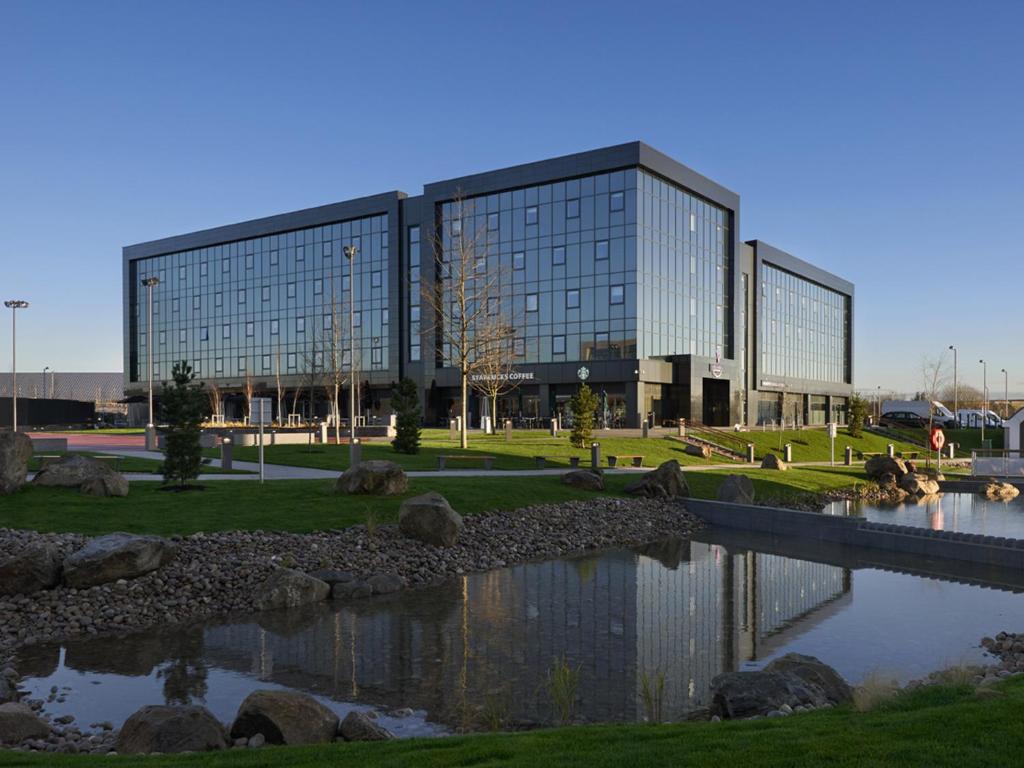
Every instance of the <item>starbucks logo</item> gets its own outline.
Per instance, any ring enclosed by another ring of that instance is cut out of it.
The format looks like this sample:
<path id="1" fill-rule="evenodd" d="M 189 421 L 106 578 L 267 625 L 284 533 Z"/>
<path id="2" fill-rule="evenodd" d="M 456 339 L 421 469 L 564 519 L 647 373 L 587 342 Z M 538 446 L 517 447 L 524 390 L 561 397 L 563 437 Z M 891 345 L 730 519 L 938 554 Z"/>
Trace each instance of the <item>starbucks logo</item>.
<path id="1" fill-rule="evenodd" d="M 582 381 L 585 381 L 589 378 L 590 372 L 588 368 L 584 366 L 582 366 L 578 369 L 577 374 L 578 378 Z"/>

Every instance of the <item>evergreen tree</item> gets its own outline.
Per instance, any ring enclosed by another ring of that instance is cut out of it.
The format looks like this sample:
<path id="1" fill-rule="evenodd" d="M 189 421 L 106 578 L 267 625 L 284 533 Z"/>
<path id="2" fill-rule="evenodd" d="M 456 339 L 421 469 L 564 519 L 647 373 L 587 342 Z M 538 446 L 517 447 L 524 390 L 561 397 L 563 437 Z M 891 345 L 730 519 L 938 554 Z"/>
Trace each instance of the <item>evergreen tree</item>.
<path id="1" fill-rule="evenodd" d="M 198 477 L 202 460 L 200 442 L 201 425 L 208 412 L 208 402 L 202 386 L 193 384 L 195 377 L 191 366 L 184 360 L 174 364 L 172 372 L 173 386 L 164 383 L 160 397 L 160 420 L 169 425 L 165 435 L 165 459 L 162 466 L 165 484 L 175 483 L 180 487 L 185 487 L 189 481 Z"/>
<path id="2" fill-rule="evenodd" d="M 573 415 L 573 424 L 570 436 L 570 441 L 576 448 L 586 448 L 591 440 L 595 413 L 598 405 L 598 399 L 596 395 L 586 384 L 582 384 L 573 395 L 568 403 Z"/>
<path id="3" fill-rule="evenodd" d="M 859 437 L 861 436 L 867 413 L 868 405 L 866 400 L 855 393 L 849 400 L 848 409 L 848 432 L 851 437 Z"/>
<path id="4" fill-rule="evenodd" d="M 403 378 L 393 392 L 391 404 L 397 416 L 396 437 L 391 441 L 395 452 L 407 454 L 417 454 L 420 446 L 420 427 L 421 415 L 418 388 L 416 382 L 409 378 Z"/>

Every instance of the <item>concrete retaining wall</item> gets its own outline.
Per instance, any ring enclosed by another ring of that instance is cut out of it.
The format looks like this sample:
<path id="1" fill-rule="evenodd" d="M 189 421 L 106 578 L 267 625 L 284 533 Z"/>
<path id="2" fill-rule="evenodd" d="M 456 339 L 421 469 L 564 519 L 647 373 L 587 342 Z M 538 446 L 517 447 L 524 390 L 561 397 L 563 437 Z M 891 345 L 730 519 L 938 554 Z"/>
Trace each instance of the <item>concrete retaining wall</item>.
<path id="1" fill-rule="evenodd" d="M 958 560 L 1004 568 L 1024 568 L 1024 540 L 995 537 L 974 534 L 931 530 L 922 528 L 870 522 L 861 518 L 852 518 L 778 508 L 689 499 L 685 506 L 712 526 L 759 532 L 784 537 L 797 537 L 836 544 L 909 554 L 918 557 Z"/>

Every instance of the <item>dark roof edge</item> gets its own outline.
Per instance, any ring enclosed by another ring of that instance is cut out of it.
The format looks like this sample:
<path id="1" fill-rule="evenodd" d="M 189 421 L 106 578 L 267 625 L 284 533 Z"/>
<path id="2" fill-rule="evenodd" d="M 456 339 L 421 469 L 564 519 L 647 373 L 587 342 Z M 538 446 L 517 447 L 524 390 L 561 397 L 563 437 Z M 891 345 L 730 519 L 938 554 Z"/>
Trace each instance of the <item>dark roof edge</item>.
<path id="1" fill-rule="evenodd" d="M 756 258 L 768 262 L 785 270 L 807 278 L 823 286 L 854 297 L 854 284 L 843 278 L 777 248 L 763 241 L 755 239 L 745 243 L 754 248 Z"/>
<path id="2" fill-rule="evenodd" d="M 390 210 L 397 205 L 397 201 L 408 197 L 405 193 L 398 190 L 260 218 L 126 246 L 123 250 L 124 259 L 131 260 L 204 247 L 245 239 L 383 213 Z"/>

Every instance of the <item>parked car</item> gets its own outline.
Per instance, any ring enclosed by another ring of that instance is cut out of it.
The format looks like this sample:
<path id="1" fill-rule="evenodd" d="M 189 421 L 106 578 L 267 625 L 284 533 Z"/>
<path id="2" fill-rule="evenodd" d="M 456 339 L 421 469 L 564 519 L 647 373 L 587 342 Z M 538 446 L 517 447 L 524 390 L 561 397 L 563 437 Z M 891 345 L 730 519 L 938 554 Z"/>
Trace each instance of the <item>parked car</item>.
<path id="1" fill-rule="evenodd" d="M 881 409 L 883 416 L 888 413 L 909 413 L 922 417 L 926 426 L 931 415 L 933 425 L 945 428 L 952 428 L 956 426 L 956 422 L 954 414 L 940 402 L 936 401 L 916 400 L 884 400 Z"/>
<path id="2" fill-rule="evenodd" d="M 928 426 L 928 419 L 923 417 L 918 414 L 907 411 L 891 411 L 882 414 L 879 422 L 880 426 L 887 427 L 902 427 L 925 428 Z"/>

